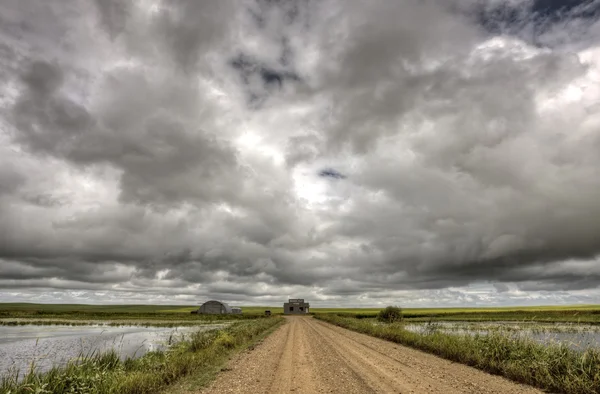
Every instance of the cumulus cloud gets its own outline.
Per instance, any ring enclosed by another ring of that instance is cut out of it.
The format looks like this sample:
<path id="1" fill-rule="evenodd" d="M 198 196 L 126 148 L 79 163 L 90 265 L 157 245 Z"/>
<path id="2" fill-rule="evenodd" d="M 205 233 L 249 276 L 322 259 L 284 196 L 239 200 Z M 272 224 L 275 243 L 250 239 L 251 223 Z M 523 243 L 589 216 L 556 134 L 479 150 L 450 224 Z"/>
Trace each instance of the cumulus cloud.
<path id="1" fill-rule="evenodd" d="M 392 301 L 418 306 L 598 302 L 600 234 L 600 155 L 600 55 L 598 1 L 581 2 L 534 0 L 373 1 L 250 0 L 217 2 L 138 0 L 132 2 L 79 0 L 56 4 L 11 0 L 0 5 L 0 296 L 4 300 L 189 303 L 212 297 L 243 304 L 278 303 L 289 296 L 310 298 L 317 305 L 383 305 Z"/>

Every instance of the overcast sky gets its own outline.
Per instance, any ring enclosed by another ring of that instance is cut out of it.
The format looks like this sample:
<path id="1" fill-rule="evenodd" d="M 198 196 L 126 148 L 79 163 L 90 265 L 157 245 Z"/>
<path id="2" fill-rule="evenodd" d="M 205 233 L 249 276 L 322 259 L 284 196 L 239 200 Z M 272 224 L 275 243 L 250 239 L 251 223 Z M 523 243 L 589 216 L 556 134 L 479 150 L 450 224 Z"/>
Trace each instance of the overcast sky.
<path id="1" fill-rule="evenodd" d="M 0 5 L 0 301 L 195 304 L 212 298 L 242 305 L 278 305 L 288 298 L 306 298 L 314 306 L 455 306 L 600 303 L 600 1 L 539 0 L 226 0 L 210 1 L 134 0 L 1 0 Z"/>

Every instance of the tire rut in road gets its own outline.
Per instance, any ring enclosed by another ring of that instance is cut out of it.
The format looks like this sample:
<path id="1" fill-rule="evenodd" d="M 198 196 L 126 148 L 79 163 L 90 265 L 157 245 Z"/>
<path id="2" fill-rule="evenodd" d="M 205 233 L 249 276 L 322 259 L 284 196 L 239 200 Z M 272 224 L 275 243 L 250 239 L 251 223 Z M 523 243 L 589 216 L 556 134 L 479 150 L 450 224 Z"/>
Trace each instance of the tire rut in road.
<path id="1" fill-rule="evenodd" d="M 433 383 L 435 386 L 435 382 L 425 382 L 423 378 L 415 382 L 408 373 L 407 374 L 395 360 L 390 360 L 387 356 L 376 353 L 369 349 L 346 337 L 330 331 L 326 325 L 311 321 L 313 322 L 307 323 L 314 333 L 322 337 L 336 348 L 339 355 L 344 361 L 356 374 L 362 378 L 369 388 L 369 392 L 384 393 L 413 393 L 420 389 L 436 387 L 426 383 Z M 449 394 L 453 394 L 458 392 L 445 390 L 444 391 Z M 437 391 L 425 390 L 429 392 L 433 393 Z"/>
<path id="2" fill-rule="evenodd" d="M 301 326 L 299 321 L 294 319 L 289 321 L 289 332 L 283 352 L 279 359 L 279 365 L 273 379 L 269 393 L 284 393 L 291 392 L 300 393 L 304 392 L 309 393 L 314 393 L 318 392 L 317 386 L 318 382 L 312 361 L 313 357 L 307 346 L 311 339 L 306 336 L 306 332 Z"/>
<path id="3" fill-rule="evenodd" d="M 361 394 L 365 394 L 374 392 L 363 378 L 346 360 L 340 353 L 335 344 L 315 331 L 313 327 L 309 325 L 306 318 L 300 318 L 299 323 L 303 326 L 305 334 L 309 341 L 308 344 L 310 351 L 312 362 L 317 374 L 319 391 L 312 391 L 315 392 Z M 308 393 L 311 391 L 303 391 Z"/>
<path id="4" fill-rule="evenodd" d="M 279 362 L 268 392 L 289 392 L 292 385 L 292 374 L 295 343 L 294 339 L 296 334 L 297 328 L 296 330 L 297 325 L 293 324 L 288 324 L 287 333 L 285 340 L 285 344 L 281 352 L 278 356 Z"/>

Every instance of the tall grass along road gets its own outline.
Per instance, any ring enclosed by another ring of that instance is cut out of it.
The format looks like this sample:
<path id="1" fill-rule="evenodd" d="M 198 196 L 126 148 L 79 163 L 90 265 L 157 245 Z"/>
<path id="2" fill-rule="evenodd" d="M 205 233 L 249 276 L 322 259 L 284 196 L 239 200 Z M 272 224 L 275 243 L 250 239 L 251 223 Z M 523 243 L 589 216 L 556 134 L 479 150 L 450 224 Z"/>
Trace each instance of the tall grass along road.
<path id="1" fill-rule="evenodd" d="M 140 358 L 121 360 L 115 351 L 85 355 L 80 359 L 71 361 L 65 367 L 57 367 L 46 373 L 38 373 L 34 371 L 21 371 L 21 374 L 13 373 L 0 379 L 0 394 L 159 394 L 183 378 L 193 376 L 195 380 L 201 383 L 211 379 L 232 353 L 251 344 L 281 322 L 281 318 L 271 318 L 240 321 L 224 329 L 196 333 L 188 340 L 178 343 L 165 352 L 156 351 L 148 353 Z"/>
<path id="2" fill-rule="evenodd" d="M 580 394 L 591 394 L 600 393 L 600 351 L 592 347 L 583 351 L 574 350 L 564 343 L 539 343 L 529 338 L 510 335 L 501 332 L 478 335 L 454 335 L 434 330 L 427 334 L 417 333 L 406 330 L 402 324 L 377 324 L 373 321 L 337 316 L 332 314 L 316 316 L 320 319 L 341 327 L 418 349 L 492 373 L 502 375 L 515 381 L 532 385 L 553 393 Z"/>
<path id="3" fill-rule="evenodd" d="M 287 317 L 287 324 L 281 327 L 254 350 L 243 353 L 232 362 L 203 393 L 319 393 L 466 393 L 542 393 L 536 389 L 517 384 L 500 377 L 488 374 L 470 367 L 458 364 L 403 346 L 339 327 L 308 317 Z"/>

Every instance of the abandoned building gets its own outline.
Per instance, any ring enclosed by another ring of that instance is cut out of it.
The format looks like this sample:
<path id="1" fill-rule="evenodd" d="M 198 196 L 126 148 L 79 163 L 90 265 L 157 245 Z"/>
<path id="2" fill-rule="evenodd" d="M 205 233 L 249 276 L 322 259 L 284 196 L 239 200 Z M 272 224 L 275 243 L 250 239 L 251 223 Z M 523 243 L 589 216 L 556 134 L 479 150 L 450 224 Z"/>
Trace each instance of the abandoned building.
<path id="1" fill-rule="evenodd" d="M 287 303 L 284 303 L 284 314 L 308 314 L 310 305 L 303 299 L 289 299 Z"/>
<path id="2" fill-rule="evenodd" d="M 232 307 L 227 304 L 226 303 L 214 300 L 210 300 L 201 305 L 197 312 L 197 313 L 202 314 L 242 314 L 242 309 L 238 307 Z"/>

